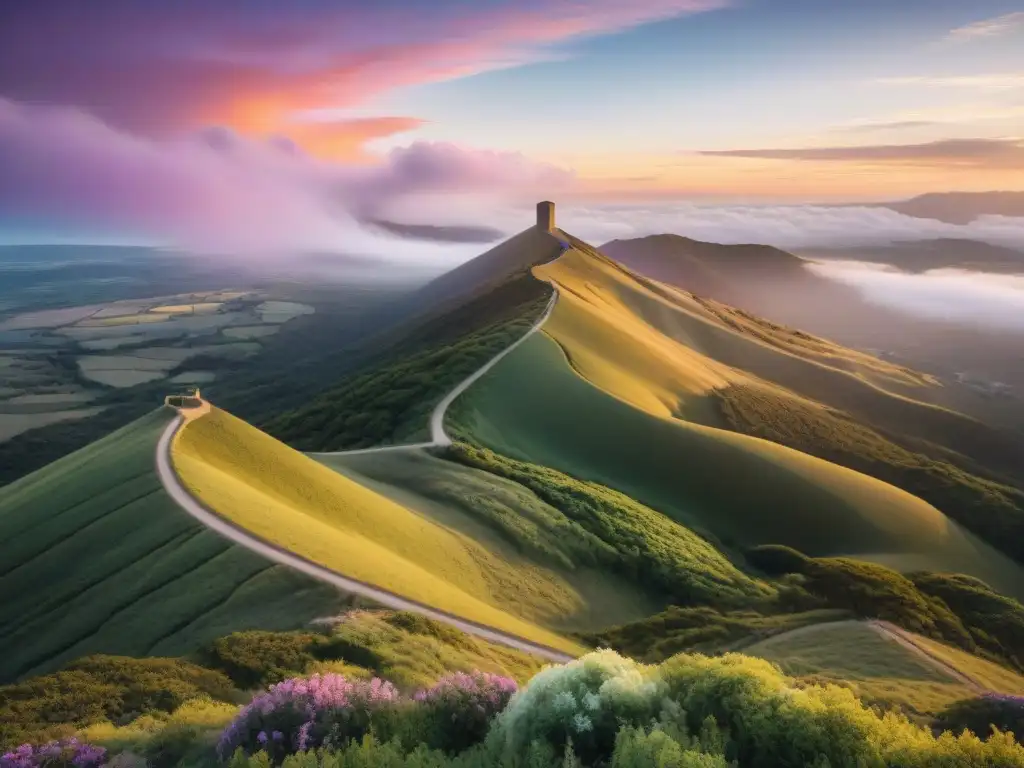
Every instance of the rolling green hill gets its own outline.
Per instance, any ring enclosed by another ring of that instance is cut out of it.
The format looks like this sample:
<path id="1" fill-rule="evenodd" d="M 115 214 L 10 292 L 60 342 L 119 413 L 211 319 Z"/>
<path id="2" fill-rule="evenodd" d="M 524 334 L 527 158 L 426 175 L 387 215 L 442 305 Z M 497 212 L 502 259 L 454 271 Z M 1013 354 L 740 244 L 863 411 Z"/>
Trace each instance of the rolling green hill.
<path id="1" fill-rule="evenodd" d="M 145 656 L 187 652 L 225 632 L 245 628 L 284 629 L 300 626 L 315 617 L 336 613 L 347 602 L 334 590 L 228 543 L 181 511 L 164 492 L 154 470 L 155 445 L 174 412 L 162 408 L 112 434 L 0 490 L 0 530 L 5 554 L 0 570 L 0 601 L 5 619 L 0 630 L 0 681 L 54 668 L 62 662 L 95 652 Z"/>

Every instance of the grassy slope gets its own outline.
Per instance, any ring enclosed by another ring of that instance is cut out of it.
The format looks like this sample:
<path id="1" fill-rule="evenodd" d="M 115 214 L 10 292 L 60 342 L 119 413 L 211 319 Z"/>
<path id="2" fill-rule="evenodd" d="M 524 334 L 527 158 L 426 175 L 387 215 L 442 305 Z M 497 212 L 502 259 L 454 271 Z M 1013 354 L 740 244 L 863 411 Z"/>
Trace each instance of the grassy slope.
<path id="1" fill-rule="evenodd" d="M 864 623 L 851 621 L 821 624 L 778 635 L 743 649 L 743 654 L 761 657 L 779 664 L 785 673 L 793 676 L 846 684 L 866 701 L 887 706 L 898 705 L 909 714 L 922 715 L 934 714 L 955 701 L 973 696 L 974 692 L 970 688 L 900 644 L 881 636 Z"/>
<path id="2" fill-rule="evenodd" d="M 786 543 L 808 553 L 827 554 L 913 553 L 916 567 L 965 570 L 1009 591 L 1021 585 L 1016 568 L 921 500 L 871 478 L 766 441 L 649 414 L 603 392 L 572 372 L 558 346 L 543 334 L 535 336 L 502 362 L 458 403 L 452 417 L 460 432 L 502 454 L 558 469 L 573 476 L 612 487 L 694 529 L 709 532 L 727 545 L 748 546 L 760 543 Z"/>
<path id="3" fill-rule="evenodd" d="M 282 629 L 299 626 L 311 618 L 336 611 L 341 603 L 339 593 L 279 566 L 275 566 L 209 532 L 178 509 L 162 489 L 154 471 L 154 447 L 172 412 L 160 410 L 0 490 L 0 534 L 6 554 L 0 567 L 0 599 L 6 619 L 0 629 L 0 681 L 51 668 L 68 659 L 96 652 L 143 655 L 183 653 L 229 630 L 248 627 Z"/>
<path id="4" fill-rule="evenodd" d="M 665 604 L 658 596 L 581 558 L 576 547 L 581 537 L 564 515 L 518 483 L 420 451 L 345 456 L 318 456 L 317 460 L 365 486 L 452 531 L 467 536 L 516 568 L 517 584 L 506 592 L 519 603 L 517 613 L 541 617 L 550 625 L 573 630 L 585 630 L 636 619 L 659 610 Z"/>
<path id="5" fill-rule="evenodd" d="M 543 311 L 551 294 L 550 287 L 525 273 L 483 296 L 485 301 L 473 301 L 428 323 L 384 353 L 383 360 L 346 378 L 303 407 L 274 418 L 265 425 L 265 431 L 301 450 L 339 450 L 429 440 L 429 413 L 451 388 L 525 333 Z M 459 328 L 453 339 L 453 324 Z"/>
<path id="6" fill-rule="evenodd" d="M 345 575 L 458 615 L 550 646 L 576 651 L 575 644 L 503 610 L 516 604 L 515 591 L 521 586 L 522 576 L 515 565 L 495 555 L 466 536 L 447 529 L 350 480 L 224 412 L 216 410 L 189 423 L 176 437 L 172 450 L 174 463 L 186 486 L 214 511 L 263 539 Z"/>

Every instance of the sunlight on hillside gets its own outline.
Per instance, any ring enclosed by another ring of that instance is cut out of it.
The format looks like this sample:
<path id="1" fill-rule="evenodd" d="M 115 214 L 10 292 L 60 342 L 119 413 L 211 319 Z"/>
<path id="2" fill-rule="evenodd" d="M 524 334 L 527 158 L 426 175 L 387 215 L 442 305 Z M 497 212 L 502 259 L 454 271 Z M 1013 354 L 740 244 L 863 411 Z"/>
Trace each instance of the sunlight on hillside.
<path id="1" fill-rule="evenodd" d="M 488 571 L 509 571 L 511 567 L 465 536 L 443 528 L 318 463 L 224 412 L 214 408 L 208 415 L 191 421 L 176 437 L 172 451 L 175 466 L 189 490 L 212 510 L 249 532 L 280 547 L 345 575 L 468 619 L 554 647 L 575 651 L 578 647 L 562 638 L 497 608 Z M 504 580 L 511 590 L 524 581 L 522 573 L 513 579 L 511 571 Z"/>

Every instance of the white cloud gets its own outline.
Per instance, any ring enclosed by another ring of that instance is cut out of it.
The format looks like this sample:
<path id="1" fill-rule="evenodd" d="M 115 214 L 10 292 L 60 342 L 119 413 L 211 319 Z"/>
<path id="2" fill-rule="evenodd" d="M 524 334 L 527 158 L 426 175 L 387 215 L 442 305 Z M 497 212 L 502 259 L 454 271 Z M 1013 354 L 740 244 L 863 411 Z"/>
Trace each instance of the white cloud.
<path id="1" fill-rule="evenodd" d="M 1024 11 L 1006 14 L 996 17 L 975 22 L 951 30 L 946 37 L 946 41 L 959 42 L 967 42 L 1006 35 L 1024 28 Z"/>
<path id="2" fill-rule="evenodd" d="M 1024 331 L 1024 277 L 975 273 L 949 269 L 931 271 L 920 274 L 910 274 L 883 265 L 846 262 L 829 262 L 808 265 L 808 269 L 820 275 L 856 287 L 867 300 L 911 314 L 927 318 L 953 321 L 1002 330 Z"/>
<path id="3" fill-rule="evenodd" d="M 677 234 L 699 240 L 731 244 L 761 243 L 787 249 L 878 245 L 932 238 L 962 238 L 1024 248 L 1024 218 L 982 216 L 966 226 L 907 216 L 882 207 L 777 206 L 710 206 L 680 203 L 654 206 L 559 206 L 557 221 L 569 232 L 597 244 L 613 239 L 624 239 L 664 233 Z"/>
<path id="4" fill-rule="evenodd" d="M 909 76 L 878 78 L 874 82 L 884 85 L 905 86 L 918 86 L 938 88 L 964 88 L 991 91 L 1003 91 L 1024 88 L 1024 72 L 1013 72 L 1011 73 L 992 73 L 956 76 Z"/>

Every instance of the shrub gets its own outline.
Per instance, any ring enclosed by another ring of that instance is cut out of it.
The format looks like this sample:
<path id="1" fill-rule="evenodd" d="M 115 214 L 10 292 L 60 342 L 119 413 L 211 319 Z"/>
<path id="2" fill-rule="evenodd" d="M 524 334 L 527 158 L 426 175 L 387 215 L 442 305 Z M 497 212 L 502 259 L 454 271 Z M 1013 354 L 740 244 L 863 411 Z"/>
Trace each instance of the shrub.
<path id="1" fill-rule="evenodd" d="M 503 710 L 517 689 L 517 683 L 510 678 L 483 672 L 466 673 L 459 672 L 443 677 L 433 686 L 416 694 L 414 698 L 422 708 L 427 726 L 427 742 L 429 746 L 451 752 L 458 752 L 483 741 L 494 717 Z"/>
<path id="2" fill-rule="evenodd" d="M 807 557 L 795 549 L 781 545 L 760 545 L 749 549 L 744 553 L 749 564 L 769 575 L 776 576 L 793 573 L 802 573 L 808 561 Z"/>
<path id="3" fill-rule="evenodd" d="M 350 680 L 335 674 L 314 675 L 308 678 L 293 678 L 274 685 L 243 708 L 221 736 L 217 748 L 221 758 L 229 756 L 239 748 L 248 753 L 266 751 L 278 759 L 293 751 L 301 751 L 327 744 L 341 745 L 365 735 L 382 712 L 398 701 L 398 692 L 390 683 L 374 678 L 368 681 Z"/>
<path id="4" fill-rule="evenodd" d="M 25 741 L 35 742 L 67 735 L 75 728 L 106 721 L 124 725 L 144 713 L 171 713 L 186 701 L 206 696 L 221 701 L 234 701 L 238 693 L 224 674 L 178 659 L 156 658 L 142 659 L 114 656 L 90 656 L 71 663 L 63 670 L 0 687 L 0 747 L 11 747 Z"/>
<path id="5" fill-rule="evenodd" d="M 612 651 L 606 650 L 592 653 L 561 666 L 549 667 L 539 673 L 522 689 L 513 696 L 504 712 L 499 715 L 488 738 L 508 754 L 522 753 L 534 741 L 546 743 L 560 755 L 570 743 L 578 756 L 587 764 L 608 760 L 612 754 L 615 737 L 620 725 L 645 725 L 659 713 L 664 687 L 654 669 L 622 657 Z"/>
<path id="6" fill-rule="evenodd" d="M 987 694 L 978 698 L 966 699 L 952 704 L 938 716 L 936 724 L 940 729 L 960 733 L 966 729 L 981 737 L 987 736 L 993 728 L 1024 735 L 1024 697 L 998 694 Z"/>
<path id="7" fill-rule="evenodd" d="M 74 737 L 65 740 L 53 741 L 41 745 L 23 744 L 0 757 L 0 768 L 97 768 L 105 763 L 106 752 L 104 748 L 80 742 Z"/>

